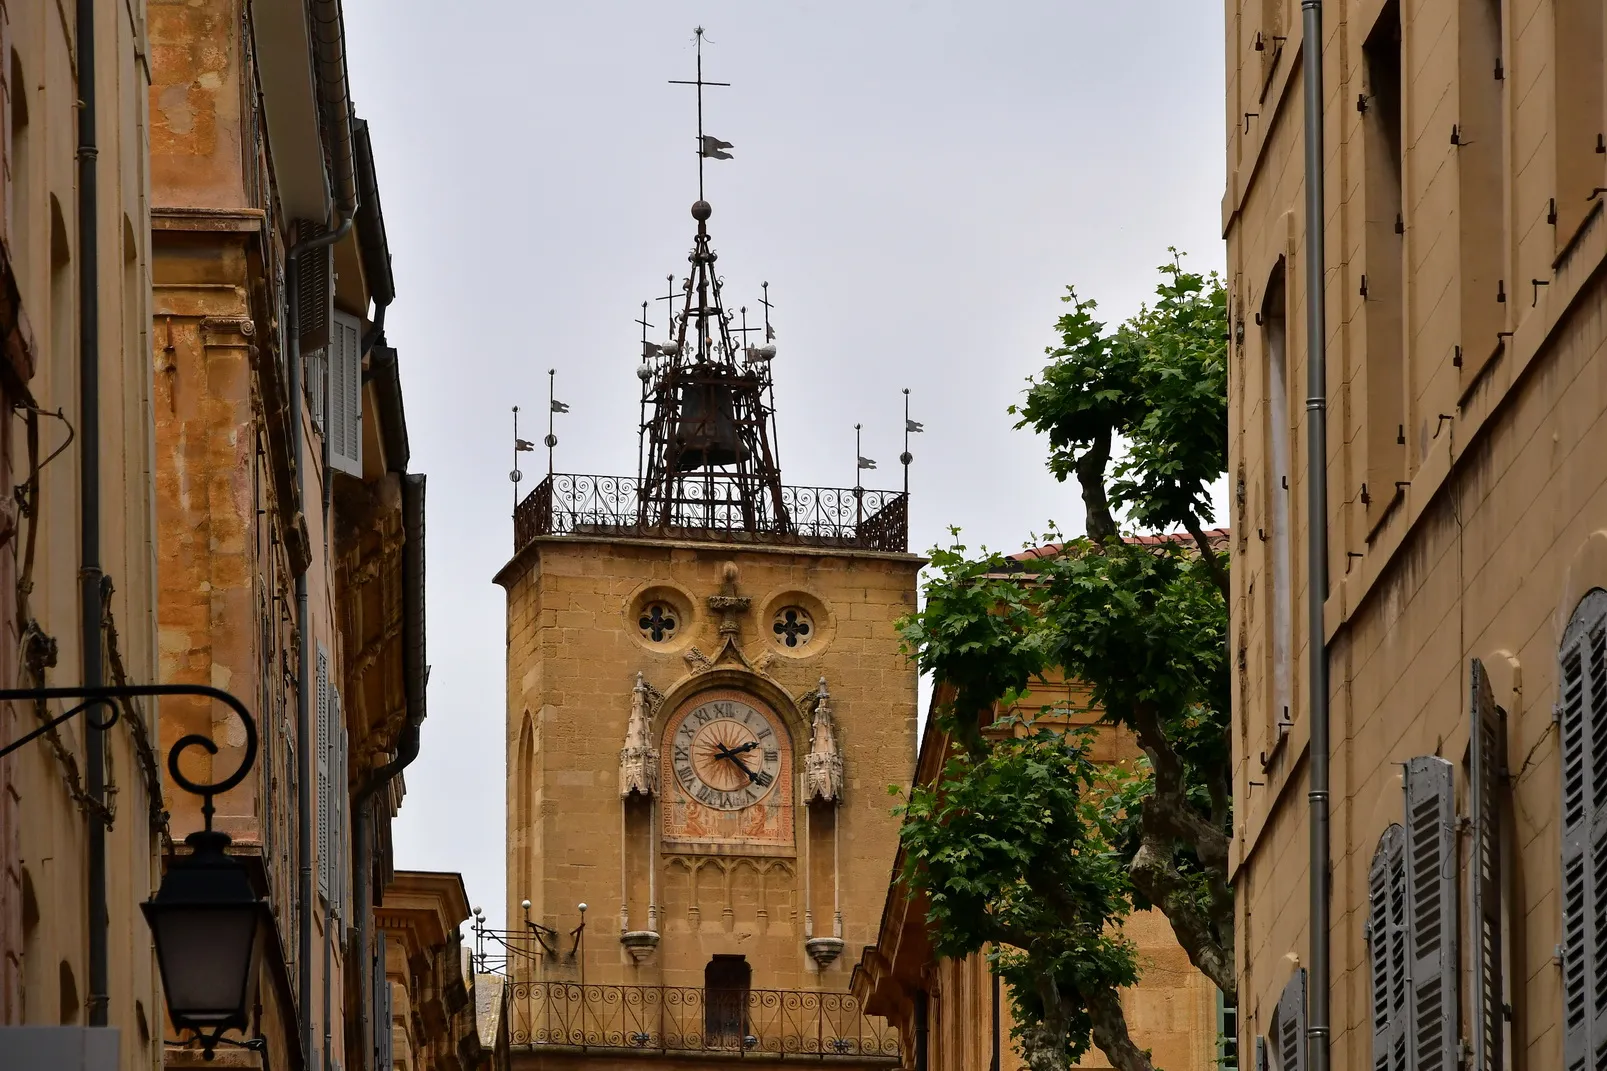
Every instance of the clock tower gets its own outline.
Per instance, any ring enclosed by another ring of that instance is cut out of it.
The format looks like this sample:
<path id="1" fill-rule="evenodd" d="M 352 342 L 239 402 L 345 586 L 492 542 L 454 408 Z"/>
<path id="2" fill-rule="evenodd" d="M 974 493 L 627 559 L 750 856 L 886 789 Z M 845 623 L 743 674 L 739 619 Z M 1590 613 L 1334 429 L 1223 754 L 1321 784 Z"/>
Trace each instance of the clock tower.
<path id="1" fill-rule="evenodd" d="M 668 339 L 642 343 L 640 461 L 635 477 L 550 474 L 516 507 L 514 555 L 495 578 L 507 591 L 507 929 L 478 924 L 482 947 L 506 961 L 515 1064 L 535 1068 L 662 1058 L 686 1067 L 817 1054 L 865 1067 L 897 1066 L 897 1039 L 882 1021 L 863 1014 L 847 990 L 854 951 L 874 943 L 897 843 L 888 785 L 908 785 L 915 756 L 917 671 L 900 649 L 894 621 L 914 609 L 920 558 L 907 553 L 907 492 L 791 486 L 782 480 L 775 433 L 772 344 L 750 345 L 725 308 L 709 230 L 712 207 L 698 200 L 689 275 L 680 284 Z"/>

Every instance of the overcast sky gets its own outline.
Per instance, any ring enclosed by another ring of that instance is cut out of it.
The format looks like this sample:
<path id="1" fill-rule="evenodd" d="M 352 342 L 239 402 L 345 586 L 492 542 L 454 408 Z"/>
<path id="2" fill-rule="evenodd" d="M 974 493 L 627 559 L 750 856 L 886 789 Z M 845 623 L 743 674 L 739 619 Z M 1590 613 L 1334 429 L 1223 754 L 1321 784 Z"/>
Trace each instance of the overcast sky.
<path id="1" fill-rule="evenodd" d="M 865 424 L 863 454 L 880 462 L 866 486 L 898 487 L 903 387 L 926 433 L 913 437 L 911 550 L 930 548 L 957 524 L 968 544 L 1014 550 L 1051 521 L 1080 532 L 1077 496 L 1043 469 L 1044 446 L 1005 412 L 1044 360 L 1067 283 L 1099 301 L 1103 319 L 1119 321 L 1150 295 L 1169 244 L 1186 251 L 1190 268 L 1222 268 L 1223 128 L 1222 7 L 1199 0 L 831 3 L 459 0 L 448 14 L 426 0 L 346 0 L 346 36 L 356 109 L 370 122 L 398 294 L 385 326 L 400 355 L 414 470 L 428 473 L 429 716 L 395 832 L 397 867 L 461 871 L 472 901 L 501 925 L 504 865 L 504 594 L 490 579 L 511 555 L 511 405 L 521 405 L 532 440 L 544 433 L 548 368 L 557 370 L 559 472 L 635 474 L 640 301 L 665 293 L 665 274 L 686 272 L 696 186 L 694 91 L 665 82 L 694 77 L 693 25 L 705 25 L 704 77 L 734 85 L 705 91 L 705 131 L 733 143 L 733 160 L 707 163 L 710 226 L 730 307 L 756 304 L 765 279 L 775 308 L 778 435 L 787 483 L 853 486 L 855 423 Z M 545 471 L 545 453 L 523 456 L 527 492 Z M 648 314 L 664 336 L 664 302 Z"/>

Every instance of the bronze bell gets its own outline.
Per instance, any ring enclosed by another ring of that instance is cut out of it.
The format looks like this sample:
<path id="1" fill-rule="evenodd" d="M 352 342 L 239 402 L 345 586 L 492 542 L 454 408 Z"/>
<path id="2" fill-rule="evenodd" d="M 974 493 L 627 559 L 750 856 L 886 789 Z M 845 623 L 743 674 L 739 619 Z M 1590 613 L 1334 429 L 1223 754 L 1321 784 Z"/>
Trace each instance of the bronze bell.
<path id="1" fill-rule="evenodd" d="M 683 473 L 709 467 L 733 465 L 748 458 L 749 454 L 740 437 L 736 419 L 732 384 L 720 378 L 707 379 L 697 376 L 680 387 L 675 440 L 679 448 L 675 456 L 675 470 Z"/>

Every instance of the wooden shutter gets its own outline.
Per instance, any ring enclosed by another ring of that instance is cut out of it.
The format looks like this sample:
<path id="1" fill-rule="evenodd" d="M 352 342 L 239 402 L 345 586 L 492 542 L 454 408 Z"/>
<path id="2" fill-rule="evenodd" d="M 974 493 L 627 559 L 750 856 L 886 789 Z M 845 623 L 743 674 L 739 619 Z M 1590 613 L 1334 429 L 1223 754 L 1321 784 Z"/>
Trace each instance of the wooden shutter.
<path id="1" fill-rule="evenodd" d="M 328 246 L 303 252 L 296 257 L 297 324 L 300 352 L 305 355 L 325 348 L 329 343 L 330 316 L 333 295 L 332 250 Z M 320 225 L 298 220 L 298 239 L 323 233 Z"/>
<path id="2" fill-rule="evenodd" d="M 1370 913 L 1367 926 L 1372 984 L 1372 1046 L 1374 1071 L 1406 1071 L 1407 972 L 1406 967 L 1406 907 L 1404 861 L 1405 831 L 1397 822 L 1388 826 L 1380 839 L 1369 870 Z"/>
<path id="3" fill-rule="evenodd" d="M 332 464 L 338 471 L 361 477 L 362 418 L 361 409 L 362 384 L 361 365 L 361 320 L 336 310 L 332 318 L 328 409 L 329 413 L 329 436 Z"/>
<path id="4" fill-rule="evenodd" d="M 1607 946 L 1607 593 L 1597 588 L 1582 600 L 1565 632 L 1560 653 L 1560 698 L 1558 714 L 1561 741 L 1563 1032 L 1564 1067 L 1569 1071 L 1607 1067 Z"/>
<path id="5" fill-rule="evenodd" d="M 1277 1058 L 1277 1071 L 1306 1071 L 1308 1065 L 1306 1059 L 1306 970 L 1302 968 L 1296 970 L 1285 987 L 1277 1005 L 1273 1034 L 1271 1041 Z"/>
<path id="6" fill-rule="evenodd" d="M 1473 828 L 1470 875 L 1472 976 L 1473 1052 L 1472 1071 L 1500 1071 L 1503 1061 L 1503 1035 L 1502 920 L 1504 908 L 1501 883 L 1500 818 L 1501 780 L 1504 768 L 1504 721 L 1481 661 L 1473 658 L 1470 668 L 1470 791 Z"/>
<path id="7" fill-rule="evenodd" d="M 1454 837 L 1455 815 L 1451 764 L 1436 756 L 1411 758 L 1406 767 L 1405 796 L 1406 822 L 1406 886 L 1411 1008 L 1407 1028 L 1412 1071 L 1456 1071 L 1459 1054 L 1459 1025 L 1456 887 L 1457 870 Z"/>
<path id="8" fill-rule="evenodd" d="M 316 651 L 316 693 L 315 790 L 317 814 L 316 837 L 318 890 L 327 902 L 331 894 L 331 864 L 330 765 L 329 751 L 331 736 L 328 667 L 328 655 L 320 643 Z"/>

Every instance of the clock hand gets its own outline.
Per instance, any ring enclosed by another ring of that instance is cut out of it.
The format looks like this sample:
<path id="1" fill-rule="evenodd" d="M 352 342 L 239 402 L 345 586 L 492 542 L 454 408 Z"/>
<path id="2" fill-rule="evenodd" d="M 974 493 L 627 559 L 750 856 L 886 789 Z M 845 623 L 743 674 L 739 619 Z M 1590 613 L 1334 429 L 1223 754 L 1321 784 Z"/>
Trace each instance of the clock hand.
<path id="1" fill-rule="evenodd" d="M 756 745 L 756 741 L 733 750 L 719 744 L 715 745 L 719 758 L 727 759 L 736 765 L 749 779 L 750 783 L 767 784 L 769 779 L 767 774 L 761 781 L 761 775 L 750 769 L 737 753 L 745 751 Z"/>

